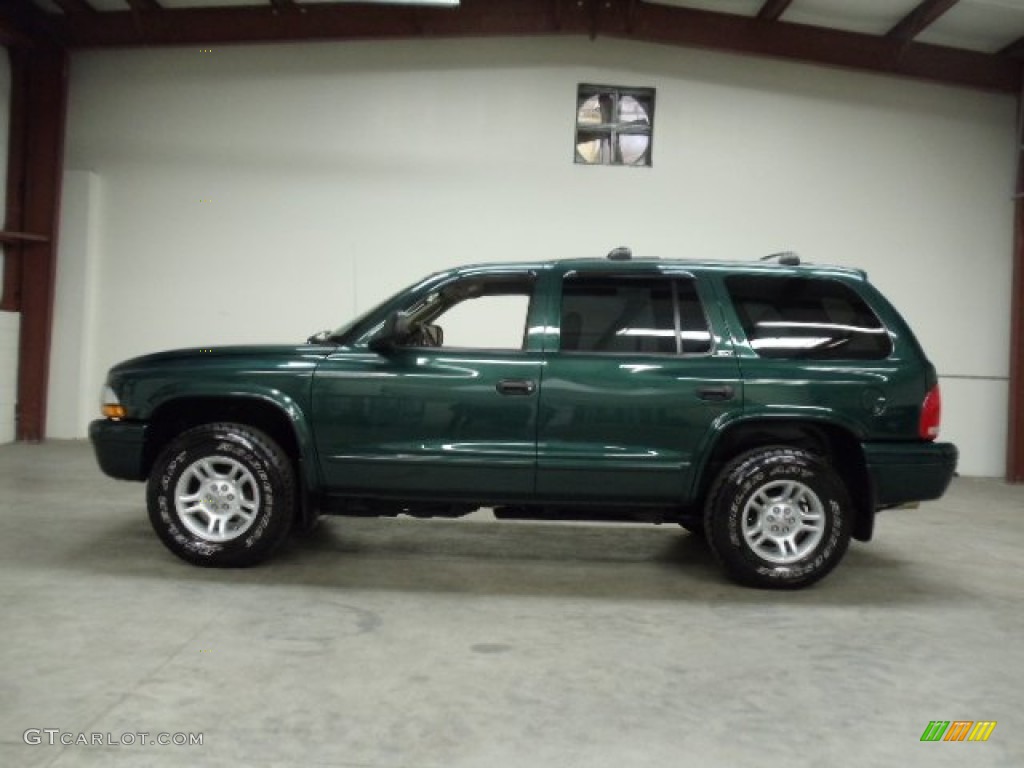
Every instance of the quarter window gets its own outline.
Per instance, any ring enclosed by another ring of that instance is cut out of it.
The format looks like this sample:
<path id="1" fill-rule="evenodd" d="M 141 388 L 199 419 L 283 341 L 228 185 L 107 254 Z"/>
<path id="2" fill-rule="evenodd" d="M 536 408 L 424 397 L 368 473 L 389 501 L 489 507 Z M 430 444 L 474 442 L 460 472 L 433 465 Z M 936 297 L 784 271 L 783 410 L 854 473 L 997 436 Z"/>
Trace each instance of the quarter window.
<path id="1" fill-rule="evenodd" d="M 752 348 L 760 357 L 781 359 L 804 358 L 822 360 L 846 360 L 885 359 L 891 354 L 892 344 L 888 333 L 879 319 L 858 294 L 848 286 L 836 280 L 785 276 L 756 276 L 733 276 L 726 279 L 726 284 L 745 334 Z"/>
<path id="2" fill-rule="evenodd" d="M 707 354 L 711 348 L 711 335 L 692 279 L 683 278 L 575 275 L 566 277 L 563 289 L 560 330 L 560 350 L 568 352 L 628 353 L 639 354 Z"/>

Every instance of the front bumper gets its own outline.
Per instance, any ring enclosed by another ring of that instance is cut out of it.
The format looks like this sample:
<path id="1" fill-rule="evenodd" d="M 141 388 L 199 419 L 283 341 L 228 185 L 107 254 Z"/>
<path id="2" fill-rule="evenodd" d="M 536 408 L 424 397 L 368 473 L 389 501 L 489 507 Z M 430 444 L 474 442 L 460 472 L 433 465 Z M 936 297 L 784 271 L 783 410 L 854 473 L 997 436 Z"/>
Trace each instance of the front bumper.
<path id="1" fill-rule="evenodd" d="M 884 508 L 907 503 L 937 499 L 943 495 L 954 475 L 958 458 L 958 450 L 955 445 L 948 443 L 913 442 L 909 443 L 868 443 L 864 445 L 867 468 L 873 487 L 875 508 Z"/>
<path id="2" fill-rule="evenodd" d="M 140 481 L 145 479 L 144 454 L 148 424 L 141 422 L 119 421 L 101 419 L 91 422 L 89 429 L 89 435 L 97 460 L 102 471 L 109 476 L 119 479 Z"/>

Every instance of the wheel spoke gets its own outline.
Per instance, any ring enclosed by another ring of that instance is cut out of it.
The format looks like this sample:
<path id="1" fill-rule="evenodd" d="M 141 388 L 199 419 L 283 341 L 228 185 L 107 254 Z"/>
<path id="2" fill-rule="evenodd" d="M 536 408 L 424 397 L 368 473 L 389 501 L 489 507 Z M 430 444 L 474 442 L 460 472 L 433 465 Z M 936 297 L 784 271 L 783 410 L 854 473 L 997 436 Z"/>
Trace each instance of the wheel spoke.
<path id="1" fill-rule="evenodd" d="M 792 482 L 785 482 L 778 497 L 779 502 L 783 502 L 796 503 L 802 492 L 802 487 L 796 483 Z"/>
<path id="2" fill-rule="evenodd" d="M 193 470 L 197 478 L 201 481 L 217 478 L 219 475 L 210 460 L 205 459 L 193 465 Z"/>
<path id="3" fill-rule="evenodd" d="M 196 498 L 190 499 L 179 498 L 179 504 L 184 505 L 181 510 L 182 514 L 194 515 L 201 512 L 205 512 L 205 508 L 202 502 Z"/>
<path id="4" fill-rule="evenodd" d="M 779 549 L 783 557 L 794 557 L 797 553 L 797 547 L 792 537 L 787 537 L 778 540 Z"/>

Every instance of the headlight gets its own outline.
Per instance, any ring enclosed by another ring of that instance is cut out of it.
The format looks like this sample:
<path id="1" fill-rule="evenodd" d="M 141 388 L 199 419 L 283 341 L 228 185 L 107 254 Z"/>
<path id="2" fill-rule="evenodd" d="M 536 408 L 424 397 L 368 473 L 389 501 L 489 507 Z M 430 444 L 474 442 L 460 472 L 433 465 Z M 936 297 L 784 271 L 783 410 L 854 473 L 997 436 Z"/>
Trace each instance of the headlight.
<path id="1" fill-rule="evenodd" d="M 126 409 L 120 403 L 116 394 L 110 386 L 106 385 L 102 392 L 100 405 L 102 414 L 107 418 L 115 420 L 119 420 L 125 418 L 126 414 Z"/>

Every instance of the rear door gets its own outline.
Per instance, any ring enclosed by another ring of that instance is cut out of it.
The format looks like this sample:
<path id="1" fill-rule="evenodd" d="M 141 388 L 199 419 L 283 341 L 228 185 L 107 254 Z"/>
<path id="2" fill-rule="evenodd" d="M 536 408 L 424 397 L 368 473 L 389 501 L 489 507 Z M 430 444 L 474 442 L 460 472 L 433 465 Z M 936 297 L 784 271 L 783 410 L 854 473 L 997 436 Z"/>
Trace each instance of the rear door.
<path id="1" fill-rule="evenodd" d="M 743 393 L 736 360 L 721 329 L 721 318 L 709 292 L 692 273 L 643 272 L 568 272 L 562 276 L 558 300 L 551 312 L 559 327 L 555 347 L 546 357 L 538 419 L 537 495 L 546 500 L 677 503 L 686 500 L 697 460 L 707 444 L 715 422 L 727 411 L 741 406 Z"/>

